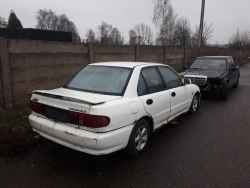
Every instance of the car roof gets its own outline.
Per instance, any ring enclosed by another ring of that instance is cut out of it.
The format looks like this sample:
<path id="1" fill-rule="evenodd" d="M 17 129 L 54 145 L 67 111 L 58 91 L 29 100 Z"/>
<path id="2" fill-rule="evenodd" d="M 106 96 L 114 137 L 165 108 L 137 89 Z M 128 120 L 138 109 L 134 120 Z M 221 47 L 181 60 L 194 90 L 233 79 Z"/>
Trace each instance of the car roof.
<path id="1" fill-rule="evenodd" d="M 143 66 L 148 65 L 146 66 L 160 65 L 164 65 L 164 64 L 149 62 L 136 62 L 120 61 L 117 61 L 113 62 L 105 62 L 93 63 L 89 65 L 105 66 L 109 66 L 122 67 L 133 68 L 137 66 Z"/>
<path id="2" fill-rule="evenodd" d="M 200 57 L 196 57 L 199 58 L 232 58 L 232 56 L 202 56 Z"/>

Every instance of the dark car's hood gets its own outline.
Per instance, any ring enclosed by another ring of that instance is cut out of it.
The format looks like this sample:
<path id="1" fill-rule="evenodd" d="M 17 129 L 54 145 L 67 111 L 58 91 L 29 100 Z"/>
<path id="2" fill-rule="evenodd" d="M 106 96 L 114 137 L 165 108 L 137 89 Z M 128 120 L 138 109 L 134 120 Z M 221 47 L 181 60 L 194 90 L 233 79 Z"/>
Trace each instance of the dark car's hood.
<path id="1" fill-rule="evenodd" d="M 227 71 L 219 70 L 215 70 L 199 69 L 187 69 L 189 70 L 185 70 L 184 72 L 179 73 L 179 75 L 183 77 L 185 75 L 197 75 L 206 76 L 210 78 L 218 78 L 222 76 L 223 74 L 227 73 Z"/>

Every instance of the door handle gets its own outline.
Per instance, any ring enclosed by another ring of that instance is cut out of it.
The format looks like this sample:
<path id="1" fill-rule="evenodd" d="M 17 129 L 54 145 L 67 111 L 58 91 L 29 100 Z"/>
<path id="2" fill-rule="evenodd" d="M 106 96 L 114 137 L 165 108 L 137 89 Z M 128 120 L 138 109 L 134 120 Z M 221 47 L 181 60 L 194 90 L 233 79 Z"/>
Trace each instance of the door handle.
<path id="1" fill-rule="evenodd" d="M 175 97 L 176 95 L 175 91 L 174 93 L 173 91 L 171 94 L 172 97 Z"/>
<path id="2" fill-rule="evenodd" d="M 149 99 L 145 102 L 149 105 L 153 104 L 153 100 L 151 99 Z"/>

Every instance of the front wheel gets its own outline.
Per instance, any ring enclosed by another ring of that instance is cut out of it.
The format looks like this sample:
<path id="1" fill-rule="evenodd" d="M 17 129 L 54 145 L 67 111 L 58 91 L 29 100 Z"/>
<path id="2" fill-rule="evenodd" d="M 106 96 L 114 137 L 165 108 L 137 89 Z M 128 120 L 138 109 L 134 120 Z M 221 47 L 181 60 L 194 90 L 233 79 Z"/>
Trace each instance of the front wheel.
<path id="1" fill-rule="evenodd" d="M 189 114 L 193 114 L 197 112 L 199 107 L 199 98 L 198 94 L 195 94 L 192 101 L 191 105 L 189 109 Z"/>
<path id="2" fill-rule="evenodd" d="M 148 144 L 150 131 L 148 122 L 144 119 L 143 119 L 139 121 L 138 121 L 133 129 L 128 143 L 127 150 L 129 154 L 135 157 L 141 154 L 146 148 Z"/>
<path id="3" fill-rule="evenodd" d="M 239 76 L 234 86 L 234 88 L 238 88 L 239 86 Z"/>
<path id="4" fill-rule="evenodd" d="M 224 86 L 222 92 L 221 91 L 221 96 L 222 100 L 227 101 L 229 93 L 229 83 L 227 82 Z"/>

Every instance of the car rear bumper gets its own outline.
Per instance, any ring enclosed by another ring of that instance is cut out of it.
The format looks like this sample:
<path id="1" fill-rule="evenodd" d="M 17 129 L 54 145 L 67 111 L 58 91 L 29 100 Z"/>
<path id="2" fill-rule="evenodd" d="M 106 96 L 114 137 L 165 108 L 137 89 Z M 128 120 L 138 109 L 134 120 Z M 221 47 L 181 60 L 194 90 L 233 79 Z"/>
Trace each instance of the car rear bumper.
<path id="1" fill-rule="evenodd" d="M 131 125 L 112 131 L 104 133 L 96 133 L 83 130 L 72 127 L 56 122 L 31 114 L 29 118 L 30 123 L 34 131 L 37 132 L 42 136 L 50 140 L 60 144 L 79 151 L 95 155 L 101 155 L 108 154 L 126 147 L 132 130 L 134 125 Z"/>

